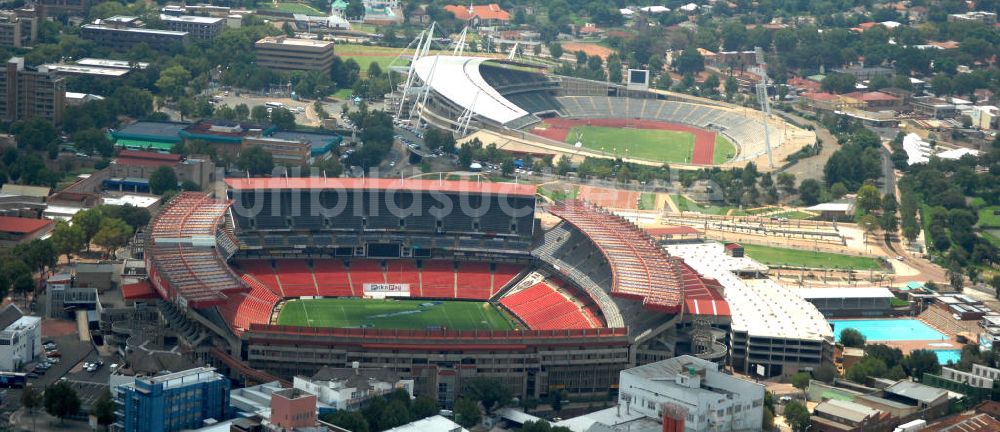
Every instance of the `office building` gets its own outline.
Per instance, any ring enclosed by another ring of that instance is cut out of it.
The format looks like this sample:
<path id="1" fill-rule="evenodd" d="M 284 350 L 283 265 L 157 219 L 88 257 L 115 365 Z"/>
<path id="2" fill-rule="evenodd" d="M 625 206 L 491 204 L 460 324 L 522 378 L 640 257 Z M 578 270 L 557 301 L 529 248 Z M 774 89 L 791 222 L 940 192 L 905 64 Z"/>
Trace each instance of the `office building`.
<path id="1" fill-rule="evenodd" d="M 110 23 L 106 24 L 87 24 L 80 27 L 80 38 L 93 41 L 101 46 L 120 51 L 126 51 L 139 44 L 146 44 L 153 50 L 158 51 L 173 50 L 188 42 L 189 34 L 183 31 L 159 30 L 134 27 L 123 27 Z"/>
<path id="2" fill-rule="evenodd" d="M 285 71 L 319 71 L 325 74 L 330 72 L 334 56 L 334 43 L 330 41 L 290 38 L 283 36 L 266 37 L 256 42 L 255 47 L 258 65 L 269 69 Z"/>
<path id="3" fill-rule="evenodd" d="M 86 16 L 87 12 L 91 6 L 99 2 L 96 0 L 36 0 L 34 3 L 39 12 L 39 17 L 75 16 Z"/>
<path id="4" fill-rule="evenodd" d="M 324 367 L 310 378 L 298 376 L 294 377 L 293 388 L 317 395 L 318 401 L 338 410 L 357 410 L 364 406 L 371 399 L 389 394 L 399 389 L 406 391 L 412 399 L 414 383 L 413 379 L 403 379 L 397 374 L 387 369 L 361 368 L 356 367 L 348 368 L 338 368 Z"/>
<path id="5" fill-rule="evenodd" d="M 663 419 L 665 431 L 668 421 L 680 425 L 682 430 L 707 430 L 730 431 L 759 429 L 763 415 L 764 386 L 750 381 L 737 378 L 720 371 L 716 363 L 685 355 L 624 370 L 620 374 L 619 397 L 619 408 L 630 414 L 640 414 L 648 418 Z"/>
<path id="6" fill-rule="evenodd" d="M 152 377 L 136 378 L 131 382 L 114 386 L 113 392 L 117 406 L 115 429 L 127 432 L 168 432 L 197 428 L 205 425 L 206 420 L 226 420 L 229 404 L 230 380 L 210 367 L 200 367 L 189 370 Z"/>
<path id="7" fill-rule="evenodd" d="M 32 8 L 23 8 L 11 11 L 7 10 L 0 11 L 0 46 L 11 48 L 20 48 L 32 46 L 37 41 L 37 26 L 36 10 Z"/>
<path id="8" fill-rule="evenodd" d="M 226 22 L 225 18 L 182 15 L 173 15 L 161 14 L 160 19 L 163 24 L 168 30 L 188 33 L 191 38 L 200 39 L 209 39 L 213 38 L 225 28 Z"/>
<path id="9" fill-rule="evenodd" d="M 31 362 L 42 355 L 41 330 L 41 318 L 32 316 L 25 316 L 16 305 L 9 304 L 0 309 L 0 334 L 0 370 L 7 371 L 17 371 L 26 364 Z"/>
<path id="10" fill-rule="evenodd" d="M 64 79 L 56 74 L 48 71 L 36 71 L 25 68 L 23 57 L 12 57 L 7 63 L 5 72 L 0 79 L 0 93 L 3 97 L 3 101 L 0 105 L 0 121 L 11 122 L 32 118 L 43 118 L 55 124 L 61 123 L 65 105 L 65 95 L 66 91 Z"/>
<path id="11" fill-rule="evenodd" d="M 292 430 L 317 426 L 317 399 L 315 395 L 294 388 L 278 390 L 272 393 L 271 404 L 271 415 L 270 420 L 273 425 L 282 430 Z"/>

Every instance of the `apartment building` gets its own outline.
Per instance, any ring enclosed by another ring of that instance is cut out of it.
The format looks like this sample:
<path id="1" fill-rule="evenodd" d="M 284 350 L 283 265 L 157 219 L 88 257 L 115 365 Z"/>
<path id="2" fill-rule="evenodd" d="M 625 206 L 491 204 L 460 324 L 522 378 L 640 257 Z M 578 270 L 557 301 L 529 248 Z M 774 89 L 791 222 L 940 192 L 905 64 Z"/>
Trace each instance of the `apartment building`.
<path id="1" fill-rule="evenodd" d="M 56 124 L 61 123 L 65 106 L 65 98 L 66 90 L 64 78 L 52 72 L 25 69 L 23 57 L 12 57 L 7 63 L 6 68 L 0 79 L 0 94 L 3 98 L 0 108 L 0 121 L 11 122 L 37 117 L 46 119 Z"/>
<path id="2" fill-rule="evenodd" d="M 188 33 L 191 38 L 200 39 L 209 39 L 213 38 L 221 32 L 225 27 L 226 22 L 225 18 L 184 15 L 173 15 L 161 14 L 160 19 L 167 30 Z"/>
<path id="3" fill-rule="evenodd" d="M 80 38 L 94 41 L 98 45 L 121 51 L 129 50 L 136 45 L 145 44 L 154 50 L 172 50 L 186 43 L 189 39 L 189 33 L 184 31 L 162 30 L 143 28 L 108 19 L 99 23 L 82 25 L 80 29 Z"/>
<path id="4" fill-rule="evenodd" d="M 290 38 L 283 36 L 266 37 L 256 42 L 255 47 L 258 65 L 269 69 L 285 71 L 319 71 L 325 73 L 329 73 L 334 57 L 334 43 L 330 41 Z"/>
<path id="5" fill-rule="evenodd" d="M 36 10 L 32 8 L 23 8 L 11 11 L 7 10 L 0 11 L 0 47 L 19 48 L 33 46 L 37 39 L 37 26 Z"/>

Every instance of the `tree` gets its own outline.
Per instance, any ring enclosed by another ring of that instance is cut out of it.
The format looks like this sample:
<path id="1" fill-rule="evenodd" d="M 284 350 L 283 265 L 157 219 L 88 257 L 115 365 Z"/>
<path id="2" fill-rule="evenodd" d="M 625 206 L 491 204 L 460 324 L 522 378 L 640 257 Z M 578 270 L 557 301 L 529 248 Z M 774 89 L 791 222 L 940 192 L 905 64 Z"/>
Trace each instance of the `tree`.
<path id="1" fill-rule="evenodd" d="M 345 18 L 350 19 L 362 19 L 365 15 L 364 3 L 360 0 L 350 0 L 344 12 Z"/>
<path id="2" fill-rule="evenodd" d="M 785 405 L 784 412 L 783 414 L 788 425 L 791 426 L 794 432 L 805 432 L 810 425 L 810 414 L 807 408 L 797 401 L 792 401 Z"/>
<path id="3" fill-rule="evenodd" d="M 169 191 L 174 191 L 178 190 L 178 182 L 176 174 L 172 168 L 166 166 L 162 166 L 154 170 L 150 177 L 149 183 L 151 192 L 157 195 L 161 195 Z"/>
<path id="4" fill-rule="evenodd" d="M 242 169 L 249 172 L 253 176 L 268 174 L 272 171 L 274 167 L 273 155 L 258 145 L 254 145 L 240 153 L 236 164 Z"/>
<path id="5" fill-rule="evenodd" d="M 786 192 L 792 192 L 795 188 L 795 182 L 796 178 L 794 174 L 786 172 L 782 172 L 777 175 L 777 181 L 778 185 L 782 187 Z"/>
<path id="6" fill-rule="evenodd" d="M 95 235 L 93 239 L 94 243 L 108 251 L 112 255 L 119 248 L 125 245 L 131 237 L 133 233 L 132 227 L 120 219 L 114 218 L 105 218 L 100 225 L 100 229 Z"/>
<path id="7" fill-rule="evenodd" d="M 286 21 L 286 22 L 282 24 L 282 30 L 285 34 L 286 36 L 290 38 L 294 38 L 295 36 L 295 32 L 290 23 Z"/>
<path id="8" fill-rule="evenodd" d="M 10 130 L 16 137 L 17 147 L 21 149 L 44 150 L 57 139 L 57 134 L 51 123 L 40 117 L 35 117 L 28 120 L 15 122 L 10 126 Z"/>
<path id="9" fill-rule="evenodd" d="M 955 290 L 961 292 L 964 287 L 964 275 L 960 264 L 956 261 L 952 260 L 949 264 L 946 271 L 946 276 L 949 281 L 949 285 Z"/>
<path id="10" fill-rule="evenodd" d="M 410 422 L 410 416 L 409 409 L 404 401 L 394 400 L 387 404 L 381 413 L 376 424 L 378 430 L 385 430 L 397 427 L 406 424 Z"/>
<path id="11" fill-rule="evenodd" d="M 830 188 L 830 193 L 831 197 L 835 199 L 839 199 L 846 195 L 848 191 L 845 185 L 841 181 L 833 184 Z"/>
<path id="12" fill-rule="evenodd" d="M 192 78 L 191 73 L 181 65 L 174 65 L 162 70 L 155 84 L 158 89 L 165 95 L 170 98 L 175 99 L 179 98 L 183 93 L 185 88 Z"/>
<path id="13" fill-rule="evenodd" d="M 447 153 L 453 153 L 455 148 L 456 142 L 451 132 L 433 127 L 430 127 L 426 132 L 424 138 L 424 143 L 431 149 L 438 149 L 438 148 Z"/>
<path id="14" fill-rule="evenodd" d="M 881 197 L 877 188 L 870 184 L 866 184 L 859 189 L 857 193 L 857 204 L 863 213 L 871 213 L 877 210 L 881 207 Z"/>
<path id="15" fill-rule="evenodd" d="M 372 61 L 369 65 L 367 72 L 369 79 L 381 77 L 383 73 L 382 69 L 377 61 Z"/>
<path id="16" fill-rule="evenodd" d="M 279 129 L 288 130 L 295 129 L 295 116 L 292 112 L 285 108 L 273 108 L 270 114 L 270 122 Z"/>
<path id="17" fill-rule="evenodd" d="M 21 405 L 28 413 L 32 420 L 32 428 L 34 431 L 34 424 L 35 418 L 34 414 L 35 410 L 41 406 L 42 402 L 41 396 L 38 393 L 34 385 L 28 385 L 23 389 L 20 401 Z"/>
<path id="18" fill-rule="evenodd" d="M 542 420 L 536 421 L 528 421 L 518 430 L 521 432 L 571 432 L 570 428 L 562 426 L 553 426 L 549 423 Z"/>
<path id="19" fill-rule="evenodd" d="M 828 363 L 825 363 L 813 371 L 813 378 L 819 381 L 827 383 L 832 383 L 833 381 L 838 375 L 837 369 L 832 365 Z"/>
<path id="20" fill-rule="evenodd" d="M 857 79 L 854 75 L 841 73 L 834 73 L 828 75 L 822 80 L 821 85 L 822 90 L 829 92 L 840 93 L 848 93 L 854 91 Z"/>
<path id="21" fill-rule="evenodd" d="M 456 400 L 454 407 L 454 411 L 456 422 L 465 427 L 470 428 L 480 423 L 481 417 L 480 409 L 478 403 L 468 398 L 463 397 Z"/>
<path id="22" fill-rule="evenodd" d="M 94 208 L 79 212 L 72 217 L 73 224 L 79 226 L 83 231 L 85 235 L 85 240 L 87 249 L 89 252 L 90 245 L 89 244 L 99 229 L 104 218 L 102 211 L 98 208 Z"/>
<path id="23" fill-rule="evenodd" d="M 75 414 L 79 412 L 81 404 L 79 399 L 74 389 L 66 381 L 59 381 L 54 384 L 47 387 L 44 393 L 44 405 L 46 412 L 56 417 L 60 418 L 60 424 L 67 417 Z"/>
<path id="24" fill-rule="evenodd" d="M 673 66 L 680 74 L 684 75 L 690 73 L 694 74 L 704 70 L 704 58 L 695 48 L 685 49 L 673 62 Z"/>
<path id="25" fill-rule="evenodd" d="M 262 125 L 270 121 L 270 115 L 266 106 L 262 105 L 256 105 L 251 109 L 250 113 L 250 117 L 253 122 Z M 346 105 L 343 106 L 346 107 Z"/>
<path id="26" fill-rule="evenodd" d="M 554 42 L 549 45 L 549 51 L 552 58 L 558 61 L 562 57 L 564 53 L 562 46 L 558 43 Z"/>
<path id="27" fill-rule="evenodd" d="M 853 328 L 846 328 L 840 332 L 840 343 L 846 347 L 863 348 L 866 342 L 865 336 L 859 331 Z"/>
<path id="28" fill-rule="evenodd" d="M 473 378 L 468 384 L 468 388 L 466 394 L 470 397 L 481 402 L 488 415 L 495 409 L 501 408 L 511 400 L 512 396 L 511 390 L 497 380 L 486 378 Z"/>
<path id="29" fill-rule="evenodd" d="M 897 202 L 893 193 L 891 192 L 885 195 L 882 199 L 882 214 L 879 220 L 880 226 L 887 232 L 895 233 L 898 227 L 898 220 L 896 215 L 898 206 Z"/>
<path id="30" fill-rule="evenodd" d="M 924 349 L 919 349 L 910 352 L 904 359 L 904 365 L 910 376 L 918 381 L 922 381 L 925 373 L 936 374 L 942 370 L 937 356 L 933 351 Z"/>
<path id="31" fill-rule="evenodd" d="M 344 410 L 338 410 L 333 412 L 322 414 L 321 419 L 326 422 L 354 432 L 370 432 L 368 422 L 360 412 Z"/>
<path id="32" fill-rule="evenodd" d="M 417 420 L 435 415 L 438 413 L 438 406 L 435 400 L 427 396 L 417 396 L 414 401 L 410 409 L 410 413 L 413 420 Z"/>
<path id="33" fill-rule="evenodd" d="M 822 191 L 821 183 L 814 179 L 807 179 L 802 181 L 799 187 L 800 196 L 804 203 L 808 205 L 814 205 L 819 202 Z"/>
<path id="34" fill-rule="evenodd" d="M 792 376 L 791 381 L 794 387 L 799 389 L 803 391 L 804 394 L 808 388 L 810 383 L 811 377 L 810 372 L 800 371 Z"/>
<path id="35" fill-rule="evenodd" d="M 112 398 L 110 391 L 105 390 L 94 404 L 91 410 L 91 414 L 96 418 L 98 425 L 103 426 L 106 431 L 109 425 L 114 423 L 116 418 L 115 411 L 116 406 L 114 401 Z"/>
<path id="36" fill-rule="evenodd" d="M 77 149 L 82 152 L 91 155 L 96 153 L 106 157 L 111 156 L 114 152 L 114 146 L 108 138 L 106 134 L 95 128 L 90 128 L 76 132 L 73 136 L 73 141 Z"/>
<path id="37" fill-rule="evenodd" d="M 704 82 L 704 87 L 710 94 L 714 94 L 718 92 L 718 89 L 720 85 L 720 80 L 717 74 L 712 73 Z"/>
<path id="38" fill-rule="evenodd" d="M 732 76 L 728 76 L 725 81 L 725 88 L 724 88 L 727 99 L 732 99 L 733 95 L 739 90 L 739 84 L 737 80 Z"/>
<path id="39" fill-rule="evenodd" d="M 66 255 L 68 261 L 71 254 L 80 251 L 84 246 L 86 239 L 84 231 L 80 227 L 64 222 L 59 222 L 54 229 L 51 239 L 57 253 Z"/>

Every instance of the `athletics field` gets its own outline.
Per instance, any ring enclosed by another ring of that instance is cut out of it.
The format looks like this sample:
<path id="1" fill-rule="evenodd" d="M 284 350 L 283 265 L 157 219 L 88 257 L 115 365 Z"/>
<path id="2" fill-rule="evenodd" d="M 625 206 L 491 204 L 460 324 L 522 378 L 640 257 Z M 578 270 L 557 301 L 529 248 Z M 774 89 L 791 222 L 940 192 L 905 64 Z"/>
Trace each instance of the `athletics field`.
<path id="1" fill-rule="evenodd" d="M 450 330 L 510 330 L 514 328 L 503 312 L 488 303 L 471 301 L 391 300 L 364 299 L 352 298 L 337 298 L 335 299 L 298 299 L 287 302 L 282 308 L 278 318 L 278 324 L 283 325 L 314 327 L 349 328 L 403 329 L 421 330 L 431 328 L 446 328 Z"/>

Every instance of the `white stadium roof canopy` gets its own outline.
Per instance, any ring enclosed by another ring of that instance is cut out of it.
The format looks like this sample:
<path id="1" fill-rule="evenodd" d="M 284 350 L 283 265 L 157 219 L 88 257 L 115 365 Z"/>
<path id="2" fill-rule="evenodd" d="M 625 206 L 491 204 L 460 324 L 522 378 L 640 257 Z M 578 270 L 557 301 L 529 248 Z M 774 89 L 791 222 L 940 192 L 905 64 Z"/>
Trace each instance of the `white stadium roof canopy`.
<path id="1" fill-rule="evenodd" d="M 463 108 L 470 109 L 477 115 L 502 124 L 530 114 L 503 97 L 485 81 L 479 71 L 480 65 L 489 58 L 458 56 L 426 56 L 417 60 L 414 67 L 418 77 L 424 82 L 429 84 L 434 91 Z"/>

